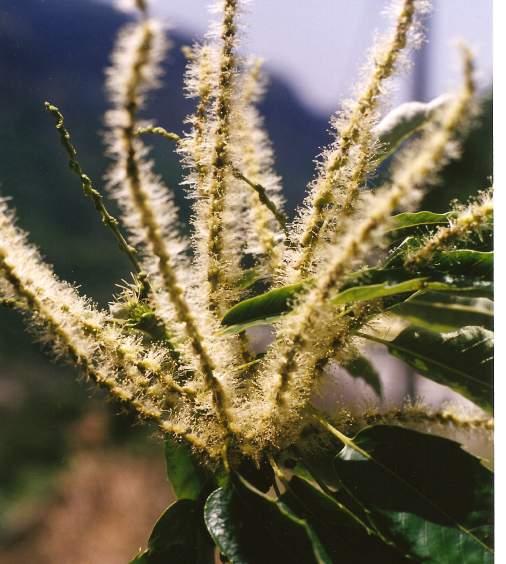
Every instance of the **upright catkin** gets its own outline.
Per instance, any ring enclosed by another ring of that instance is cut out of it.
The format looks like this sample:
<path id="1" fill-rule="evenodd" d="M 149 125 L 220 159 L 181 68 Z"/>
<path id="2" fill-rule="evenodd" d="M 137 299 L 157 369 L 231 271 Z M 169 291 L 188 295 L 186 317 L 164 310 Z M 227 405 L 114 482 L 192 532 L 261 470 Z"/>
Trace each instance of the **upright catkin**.
<path id="1" fill-rule="evenodd" d="M 346 321 L 342 320 L 332 333 L 327 330 L 327 323 L 336 319 L 329 301 L 332 292 L 337 290 L 349 268 L 382 241 L 382 230 L 396 208 L 410 199 L 418 198 L 423 185 L 434 180 L 436 171 L 446 162 L 451 141 L 472 113 L 474 101 L 475 85 L 473 78 L 473 60 L 469 50 L 463 49 L 464 83 L 459 94 L 436 123 L 426 131 L 424 136 L 400 158 L 393 174 L 391 185 L 380 190 L 371 199 L 367 206 L 368 212 L 360 222 L 353 227 L 344 240 L 330 246 L 327 263 L 320 271 L 312 288 L 301 297 L 292 314 L 279 324 L 277 337 L 266 356 L 263 366 L 271 409 L 275 412 L 285 405 L 291 403 L 292 411 L 299 412 L 307 403 L 314 380 L 314 365 L 324 355 L 335 335 L 342 328 L 346 329 Z M 342 344 L 352 336 L 344 330 Z"/>
<path id="2" fill-rule="evenodd" d="M 165 51 L 165 41 L 162 28 L 154 21 L 144 18 L 139 22 L 127 27 L 120 35 L 113 57 L 113 64 L 108 73 L 108 87 L 114 107 L 105 117 L 109 128 L 108 138 L 110 150 L 115 162 L 109 175 L 111 192 L 122 208 L 124 221 L 131 232 L 134 243 L 142 246 L 144 264 L 154 288 L 153 301 L 172 332 L 176 332 L 178 345 L 188 368 L 201 374 L 206 388 L 212 393 L 215 410 L 223 425 L 228 426 L 226 393 L 220 380 L 216 375 L 217 363 L 211 356 L 202 331 L 206 326 L 198 321 L 207 319 L 205 313 L 198 315 L 188 301 L 181 281 L 189 282 L 185 263 L 181 253 L 184 248 L 175 228 L 177 213 L 170 194 L 152 172 L 152 163 L 146 160 L 146 149 L 136 134 L 138 122 L 137 112 L 144 102 L 145 93 L 158 84 L 161 58 Z"/>
<path id="3" fill-rule="evenodd" d="M 358 96 L 334 122 L 337 140 L 324 151 L 319 173 L 313 184 L 298 222 L 297 237 L 298 249 L 290 259 L 290 280 L 306 276 L 310 270 L 315 256 L 316 247 L 325 241 L 324 225 L 337 213 L 342 212 L 346 215 L 350 215 L 358 194 L 358 188 L 363 181 L 375 148 L 374 139 L 371 133 L 374 124 L 377 119 L 376 111 L 381 98 L 385 91 L 385 82 L 394 74 L 402 53 L 406 48 L 410 34 L 417 26 L 416 11 L 423 13 L 426 9 L 426 3 L 415 0 L 403 0 L 391 38 L 381 41 L 371 53 L 372 69 L 365 85 L 358 90 Z M 340 220 L 336 219 L 332 224 L 332 227 Z"/>
<path id="4" fill-rule="evenodd" d="M 256 105 L 263 94 L 263 87 L 261 73 L 261 59 L 251 60 L 240 81 L 240 94 L 234 114 L 234 129 L 233 144 L 234 161 L 240 173 L 236 176 L 247 178 L 247 184 L 259 185 L 264 189 L 266 198 L 278 213 L 283 208 L 283 201 L 280 196 L 281 190 L 280 180 L 273 170 L 274 160 L 271 144 Z M 257 257 L 257 261 L 265 276 L 272 278 L 282 264 L 284 237 L 283 224 L 268 206 L 258 191 L 250 187 L 246 193 L 246 211 L 250 218 L 246 222 L 246 226 L 251 226 L 247 238 L 249 251 Z"/>
<path id="5" fill-rule="evenodd" d="M 212 113 L 214 125 L 212 148 L 212 160 L 210 168 L 210 181 L 208 195 L 209 199 L 207 265 L 207 280 L 209 287 L 209 308 L 218 315 L 223 314 L 230 302 L 227 293 L 229 271 L 235 266 L 227 262 L 224 244 L 224 217 L 228 184 L 231 175 L 230 166 L 230 118 L 235 85 L 237 29 L 237 20 L 238 0 L 223 0 L 223 17 L 220 32 L 220 39 L 221 43 L 217 59 L 217 64 L 219 68 L 216 89 L 216 99 Z"/>

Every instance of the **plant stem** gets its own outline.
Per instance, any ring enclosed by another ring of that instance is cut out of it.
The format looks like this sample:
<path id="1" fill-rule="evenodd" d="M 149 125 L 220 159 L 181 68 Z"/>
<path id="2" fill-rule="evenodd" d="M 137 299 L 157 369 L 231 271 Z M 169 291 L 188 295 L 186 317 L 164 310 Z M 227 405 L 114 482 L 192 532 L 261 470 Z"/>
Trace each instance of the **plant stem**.
<path id="1" fill-rule="evenodd" d="M 137 258 L 135 248 L 130 245 L 122 234 L 119 228 L 119 222 L 115 217 L 110 214 L 103 201 L 103 197 L 97 189 L 95 188 L 91 179 L 83 170 L 78 160 L 77 151 L 72 142 L 70 134 L 65 126 L 64 117 L 59 108 L 46 100 L 45 105 L 46 110 L 55 118 L 56 124 L 56 129 L 59 134 L 61 143 L 68 155 L 70 169 L 79 177 L 84 194 L 92 200 L 96 209 L 99 213 L 103 224 L 110 229 L 117 241 L 121 250 L 126 254 L 139 278 L 147 285 L 146 275 L 143 271 Z"/>

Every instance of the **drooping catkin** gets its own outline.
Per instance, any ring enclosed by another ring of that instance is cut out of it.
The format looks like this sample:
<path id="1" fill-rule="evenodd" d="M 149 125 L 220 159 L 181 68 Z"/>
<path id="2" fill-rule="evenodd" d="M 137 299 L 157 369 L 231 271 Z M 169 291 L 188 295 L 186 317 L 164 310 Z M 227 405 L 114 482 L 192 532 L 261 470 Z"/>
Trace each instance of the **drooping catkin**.
<path id="1" fill-rule="evenodd" d="M 187 393 L 173 378 L 176 368 L 169 355 L 153 347 L 142 348 L 138 338 L 122 334 L 114 322 L 103 313 L 94 307 L 92 303 L 81 298 L 72 287 L 59 281 L 51 270 L 42 260 L 36 249 L 26 242 L 26 235 L 14 225 L 13 215 L 8 209 L 5 203 L 0 201 L 0 218 L 1 240 L 6 250 L 6 259 L 20 273 L 26 272 L 25 286 L 30 286 L 37 295 L 44 296 L 47 307 L 52 310 L 55 318 L 60 315 L 62 324 L 70 325 L 75 332 L 74 338 L 81 334 L 84 339 L 92 338 L 95 343 L 95 350 L 108 358 L 116 373 L 121 373 L 134 384 L 143 387 L 150 384 L 152 376 L 163 382 L 163 389 L 160 393 Z M 163 399 L 152 396 L 153 400 Z"/>
<path id="2" fill-rule="evenodd" d="M 430 261 L 436 252 L 447 249 L 456 241 L 465 241 L 469 236 L 478 234 L 486 228 L 491 228 L 491 223 L 493 212 L 493 205 L 491 192 L 486 192 L 479 197 L 477 201 L 473 202 L 464 208 L 458 211 L 456 217 L 450 219 L 450 226 L 439 228 L 436 233 L 427 239 L 421 247 L 407 254 L 405 265 L 411 268 L 416 268 Z"/>
<path id="3" fill-rule="evenodd" d="M 390 38 L 381 41 L 371 52 L 372 68 L 365 84 L 358 87 L 356 100 L 345 104 L 345 108 L 333 121 L 337 139 L 323 153 L 317 178 L 313 183 L 300 216 L 297 221 L 297 237 L 298 249 L 290 259 L 289 270 L 289 278 L 292 282 L 298 277 L 304 277 L 310 272 L 317 246 L 325 241 L 325 232 L 335 226 L 339 221 L 335 214 L 351 215 L 358 197 L 360 187 L 369 171 L 375 147 L 375 140 L 371 133 L 373 127 L 378 119 L 377 110 L 382 96 L 385 92 L 385 83 L 395 72 L 399 65 L 399 61 L 408 44 L 410 36 L 415 38 L 418 25 L 416 14 L 423 14 L 427 8 L 427 2 L 416 0 L 403 0 L 397 16 L 395 28 Z"/>
<path id="4" fill-rule="evenodd" d="M 371 248 L 381 243 L 382 231 L 396 208 L 419 195 L 423 185 L 433 181 L 436 173 L 447 160 L 449 150 L 455 151 L 452 145 L 456 133 L 471 113 L 475 89 L 472 74 L 472 59 L 469 51 L 464 48 L 464 84 L 459 94 L 440 118 L 438 123 L 429 128 L 416 144 L 416 149 L 411 148 L 400 159 L 394 172 L 391 185 L 380 190 L 371 199 L 363 219 L 350 230 L 344 240 L 330 246 L 325 264 L 318 273 L 315 283 L 306 294 L 302 295 L 293 312 L 280 322 L 276 339 L 265 357 L 262 371 L 267 381 L 268 395 L 274 412 L 287 403 L 294 412 L 300 411 L 306 403 L 309 392 L 312 388 L 314 376 L 312 369 L 316 359 L 324 358 L 335 333 L 342 333 L 342 347 L 351 336 L 350 332 L 346 335 L 347 321 L 336 319 L 329 301 L 332 292 L 338 288 L 350 267 L 365 256 Z M 334 323 L 332 332 L 328 330 L 329 322 Z"/>

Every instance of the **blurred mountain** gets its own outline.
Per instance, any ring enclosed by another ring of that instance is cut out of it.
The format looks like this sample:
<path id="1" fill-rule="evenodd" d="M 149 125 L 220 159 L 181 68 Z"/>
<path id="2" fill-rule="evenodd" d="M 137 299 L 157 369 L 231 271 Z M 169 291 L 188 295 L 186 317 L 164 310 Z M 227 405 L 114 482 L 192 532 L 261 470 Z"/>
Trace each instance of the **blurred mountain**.
<path id="1" fill-rule="evenodd" d="M 106 286 L 118 278 L 118 273 L 125 274 L 125 261 L 116 251 L 114 242 L 103 230 L 89 202 L 82 199 L 77 183 L 68 170 L 50 118 L 43 110 L 43 101 L 49 100 L 60 106 L 75 140 L 84 167 L 99 181 L 107 165 L 99 132 L 106 103 L 103 86 L 103 76 L 116 33 L 128 17 L 108 6 L 87 0 L 2 0 L 0 7 L 0 73 L 4 79 L 0 88 L 0 176 L 3 195 L 12 195 L 23 226 L 27 228 L 62 275 L 83 284 L 99 298 Z M 278 150 L 278 170 L 285 179 L 290 207 L 302 199 L 304 188 L 312 173 L 312 160 L 326 140 L 326 120 L 310 112 L 281 80 L 273 77 L 262 107 L 268 129 Z M 171 35 L 173 45 L 166 63 L 166 73 L 163 88 L 152 96 L 144 115 L 173 130 L 180 131 L 185 117 L 192 111 L 192 103 L 182 97 L 182 79 L 185 63 L 180 47 L 190 41 L 174 31 Z M 181 172 L 166 143 L 154 142 L 158 169 L 176 191 Z M 101 253 L 95 253 L 99 242 Z"/>

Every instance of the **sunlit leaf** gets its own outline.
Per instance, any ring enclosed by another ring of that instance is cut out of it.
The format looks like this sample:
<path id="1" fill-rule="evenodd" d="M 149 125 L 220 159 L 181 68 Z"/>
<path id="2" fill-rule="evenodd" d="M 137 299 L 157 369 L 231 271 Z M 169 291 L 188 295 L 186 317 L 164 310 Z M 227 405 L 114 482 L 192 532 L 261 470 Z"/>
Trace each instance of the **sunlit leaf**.
<path id="1" fill-rule="evenodd" d="M 222 324 L 229 326 L 239 324 L 249 323 L 271 317 L 277 316 L 287 311 L 290 303 L 303 289 L 303 283 L 292 285 L 274 289 L 260 295 L 243 301 L 229 309 L 222 320 Z"/>
<path id="2" fill-rule="evenodd" d="M 448 104 L 450 97 L 446 95 L 437 97 L 428 103 L 416 102 L 407 102 L 394 109 L 381 120 L 374 130 L 380 142 L 380 148 L 375 155 L 375 159 L 378 165 L 387 158 L 406 140 L 410 137 L 421 127 L 431 119 L 437 110 Z"/>
<path id="3" fill-rule="evenodd" d="M 451 212 L 443 213 L 436 213 L 428 211 L 421 211 L 417 212 L 405 212 L 395 215 L 391 218 L 387 232 L 395 231 L 428 225 L 447 225 L 449 217 L 451 216 Z"/>
<path id="4" fill-rule="evenodd" d="M 334 305 L 341 305 L 354 302 L 371 300 L 394 295 L 412 292 L 419 290 L 426 284 L 428 278 L 416 278 L 395 284 L 391 284 L 384 282 L 380 284 L 376 284 L 352 287 L 337 294 L 331 301 Z"/>
<path id="5" fill-rule="evenodd" d="M 437 253 L 431 266 L 432 269 L 454 276 L 462 276 L 480 278 L 486 280 L 492 280 L 493 275 L 494 257 L 493 251 L 480 251 L 465 249 L 459 249 L 457 250 L 451 250 Z"/>
<path id="6" fill-rule="evenodd" d="M 418 293 L 395 306 L 391 311 L 409 321 L 414 325 L 430 330 L 440 332 L 448 332 L 466 326 L 481 326 L 489 329 L 493 329 L 493 302 L 486 298 L 477 298 L 458 296 L 447 293 Z"/>

